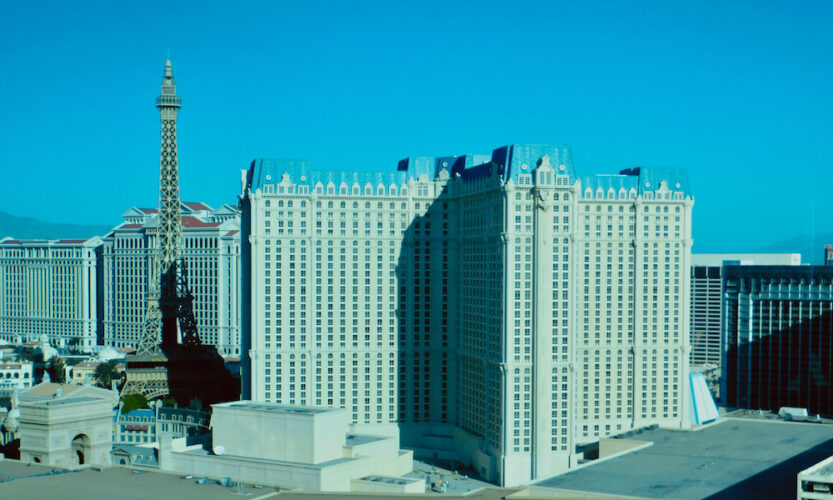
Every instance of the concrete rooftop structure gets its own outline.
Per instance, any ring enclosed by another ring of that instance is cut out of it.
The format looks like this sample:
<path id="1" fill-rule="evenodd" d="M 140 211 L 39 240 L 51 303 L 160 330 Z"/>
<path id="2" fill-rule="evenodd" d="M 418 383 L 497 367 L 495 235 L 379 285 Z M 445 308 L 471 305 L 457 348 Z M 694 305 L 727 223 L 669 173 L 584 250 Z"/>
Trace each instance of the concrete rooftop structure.
<path id="1" fill-rule="evenodd" d="M 833 454 L 833 425 L 800 423 L 747 418 L 727 418 L 697 431 L 651 430 L 629 438 L 653 442 L 653 446 L 584 467 L 575 471 L 539 482 L 539 486 L 653 498 L 718 499 L 765 498 L 794 498 L 797 473 Z"/>

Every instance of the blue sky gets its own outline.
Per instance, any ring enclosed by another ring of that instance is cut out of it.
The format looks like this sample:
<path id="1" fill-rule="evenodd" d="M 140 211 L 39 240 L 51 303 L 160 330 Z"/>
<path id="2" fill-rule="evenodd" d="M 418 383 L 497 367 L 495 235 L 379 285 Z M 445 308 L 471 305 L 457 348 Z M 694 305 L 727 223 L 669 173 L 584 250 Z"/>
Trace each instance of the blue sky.
<path id="1" fill-rule="evenodd" d="M 158 111 L 154 107 L 166 56 L 170 53 L 183 106 L 178 120 L 182 198 L 214 204 L 236 201 L 240 172 L 256 157 L 308 158 L 318 167 L 346 169 L 391 169 L 405 156 L 481 153 L 509 143 L 569 144 L 579 173 L 613 173 L 630 166 L 685 166 L 695 193 L 694 234 L 695 252 L 748 251 L 801 234 L 833 231 L 830 199 L 833 185 L 833 2 L 537 2 L 429 1 L 331 2 L 32 2 L 0 2 L 0 92 L 5 98 L 0 117 L 0 210 L 50 221 L 115 224 L 127 207 L 157 205 L 159 133 Z"/>

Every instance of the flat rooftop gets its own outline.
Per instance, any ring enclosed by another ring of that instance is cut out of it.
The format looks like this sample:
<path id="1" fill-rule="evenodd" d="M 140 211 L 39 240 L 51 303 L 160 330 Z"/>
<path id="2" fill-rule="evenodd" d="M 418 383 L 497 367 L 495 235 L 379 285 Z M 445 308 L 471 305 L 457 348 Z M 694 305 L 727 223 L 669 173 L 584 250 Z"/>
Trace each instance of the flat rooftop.
<path id="1" fill-rule="evenodd" d="M 234 402 L 211 405 L 215 407 L 221 407 L 247 409 L 283 413 L 306 414 L 318 414 L 337 411 L 341 411 L 339 408 L 293 405 L 286 405 L 271 403 L 266 403 L 246 401 Z"/>
<path id="2" fill-rule="evenodd" d="M 357 446 L 378 441 L 383 440 L 388 438 L 374 436 L 364 435 L 346 435 L 346 446 Z"/>
<path id="3" fill-rule="evenodd" d="M 759 499 L 794 498 L 797 473 L 833 455 L 833 425 L 728 417 L 697 431 L 649 430 L 628 438 L 653 442 L 652 446 L 614 458 L 590 464 L 578 470 L 537 482 L 536 486 L 652 498 L 717 499 L 755 498 Z"/>
<path id="4" fill-rule="evenodd" d="M 91 402 L 108 402 L 100 398 L 88 397 L 69 397 L 67 398 L 63 398 L 51 400 L 41 400 L 28 403 L 29 404 L 41 406 L 59 406 Z"/>
<path id="5" fill-rule="evenodd" d="M 254 457 L 224 454 L 218 456 L 211 451 L 200 447 L 194 447 L 194 448 L 176 452 L 173 453 L 182 453 L 191 455 L 206 456 L 211 456 L 223 460 L 229 460 L 245 462 L 252 462 L 272 464 L 278 464 L 311 469 L 321 469 L 340 464 L 350 462 L 356 460 L 355 458 L 340 457 L 327 461 L 314 464 L 309 464 L 305 463 Z"/>
<path id="6" fill-rule="evenodd" d="M 293 492 L 270 487 L 260 487 L 249 484 L 230 487 L 221 486 L 215 477 L 205 484 L 198 484 L 199 476 L 188 477 L 184 475 L 143 470 L 137 474 L 133 468 L 106 468 L 102 471 L 88 470 L 73 472 L 36 465 L 29 465 L 8 459 L 0 461 L 0 498 L 52 498 L 64 500 L 88 500 L 96 498 L 115 498 L 135 500 L 151 500 L 197 498 L 201 500 L 243 499 L 256 500 L 384 500 L 428 499 L 426 494 L 376 493 L 325 493 Z M 487 487 L 466 493 L 430 495 L 443 500 L 528 500 L 545 498 L 563 500 L 623 500 L 618 496 L 576 492 L 548 491 L 545 495 L 520 488 L 508 489 L 487 485 Z"/>
<path id="7" fill-rule="evenodd" d="M 34 465 L 28 465 L 9 459 L 0 461 L 0 498 L 7 499 L 40 498 L 49 498 L 65 500 L 88 500 L 98 498 L 111 498 L 149 500 L 195 498 L 202 500 L 231 500 L 245 498 L 253 499 L 271 492 L 275 492 L 275 488 L 256 488 L 250 485 L 227 487 L 222 486 L 214 479 L 203 485 L 197 483 L 198 477 L 184 479 L 181 475 L 152 472 L 144 470 L 140 473 L 133 473 L 137 469 L 109 468 L 99 471 L 90 469 L 75 472 Z"/>

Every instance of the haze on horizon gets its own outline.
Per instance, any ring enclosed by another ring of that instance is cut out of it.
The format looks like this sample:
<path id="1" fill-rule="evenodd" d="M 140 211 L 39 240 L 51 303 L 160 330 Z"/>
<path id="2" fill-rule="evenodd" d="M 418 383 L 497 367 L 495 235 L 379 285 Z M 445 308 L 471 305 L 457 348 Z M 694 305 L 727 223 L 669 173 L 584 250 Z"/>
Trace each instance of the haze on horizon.
<path id="1" fill-rule="evenodd" d="M 240 172 L 256 157 L 306 158 L 321 168 L 388 170 L 402 157 L 485 153 L 509 143 L 570 144 L 578 174 L 611 173 L 636 165 L 686 167 L 695 194 L 693 252 L 749 251 L 799 235 L 833 232 L 829 192 L 833 183 L 832 66 L 833 30 L 829 29 L 833 3 L 698 2 L 683 6 L 660 2 L 529 2 L 518 5 L 492 2 L 248 2 L 240 6 L 210 1 L 199 11 L 182 4 L 32 3 L 6 2 L 0 21 L 0 62 L 8 71 L 0 86 L 7 103 L 0 120 L 0 211 L 57 222 L 114 225 L 128 206 L 157 206 L 160 119 L 154 105 L 166 56 L 170 53 L 183 106 L 178 120 L 182 199 L 218 204 L 236 201 Z"/>

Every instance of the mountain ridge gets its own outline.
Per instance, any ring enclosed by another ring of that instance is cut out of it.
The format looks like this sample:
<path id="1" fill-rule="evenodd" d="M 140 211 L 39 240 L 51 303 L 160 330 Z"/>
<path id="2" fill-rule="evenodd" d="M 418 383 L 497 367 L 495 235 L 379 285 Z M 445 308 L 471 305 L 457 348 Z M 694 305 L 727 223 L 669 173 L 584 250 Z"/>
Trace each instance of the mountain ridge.
<path id="1" fill-rule="evenodd" d="M 0 211 L 0 239 L 7 237 L 18 239 L 53 239 L 82 238 L 86 239 L 96 236 L 104 236 L 111 230 L 113 226 L 99 225 L 68 224 L 48 222 L 29 217 L 19 217 L 6 212 Z"/>
<path id="2" fill-rule="evenodd" d="M 9 237 L 20 239 L 50 239 L 73 238 L 87 238 L 106 235 L 114 226 L 53 223 L 29 217 L 20 217 L 0 210 L 0 238 Z M 825 244 L 833 244 L 833 231 L 808 235 L 801 235 L 769 244 L 756 249 L 738 250 L 734 253 L 800 253 L 804 264 L 823 264 L 823 249 Z M 720 250 L 713 253 L 721 253 Z"/>
<path id="3" fill-rule="evenodd" d="M 766 253 L 801 253 L 802 257 L 802 263 L 817 265 L 823 264 L 824 246 L 826 245 L 833 244 L 833 232 L 826 232 L 809 235 L 802 235 L 770 244 L 760 248 L 759 252 Z"/>

